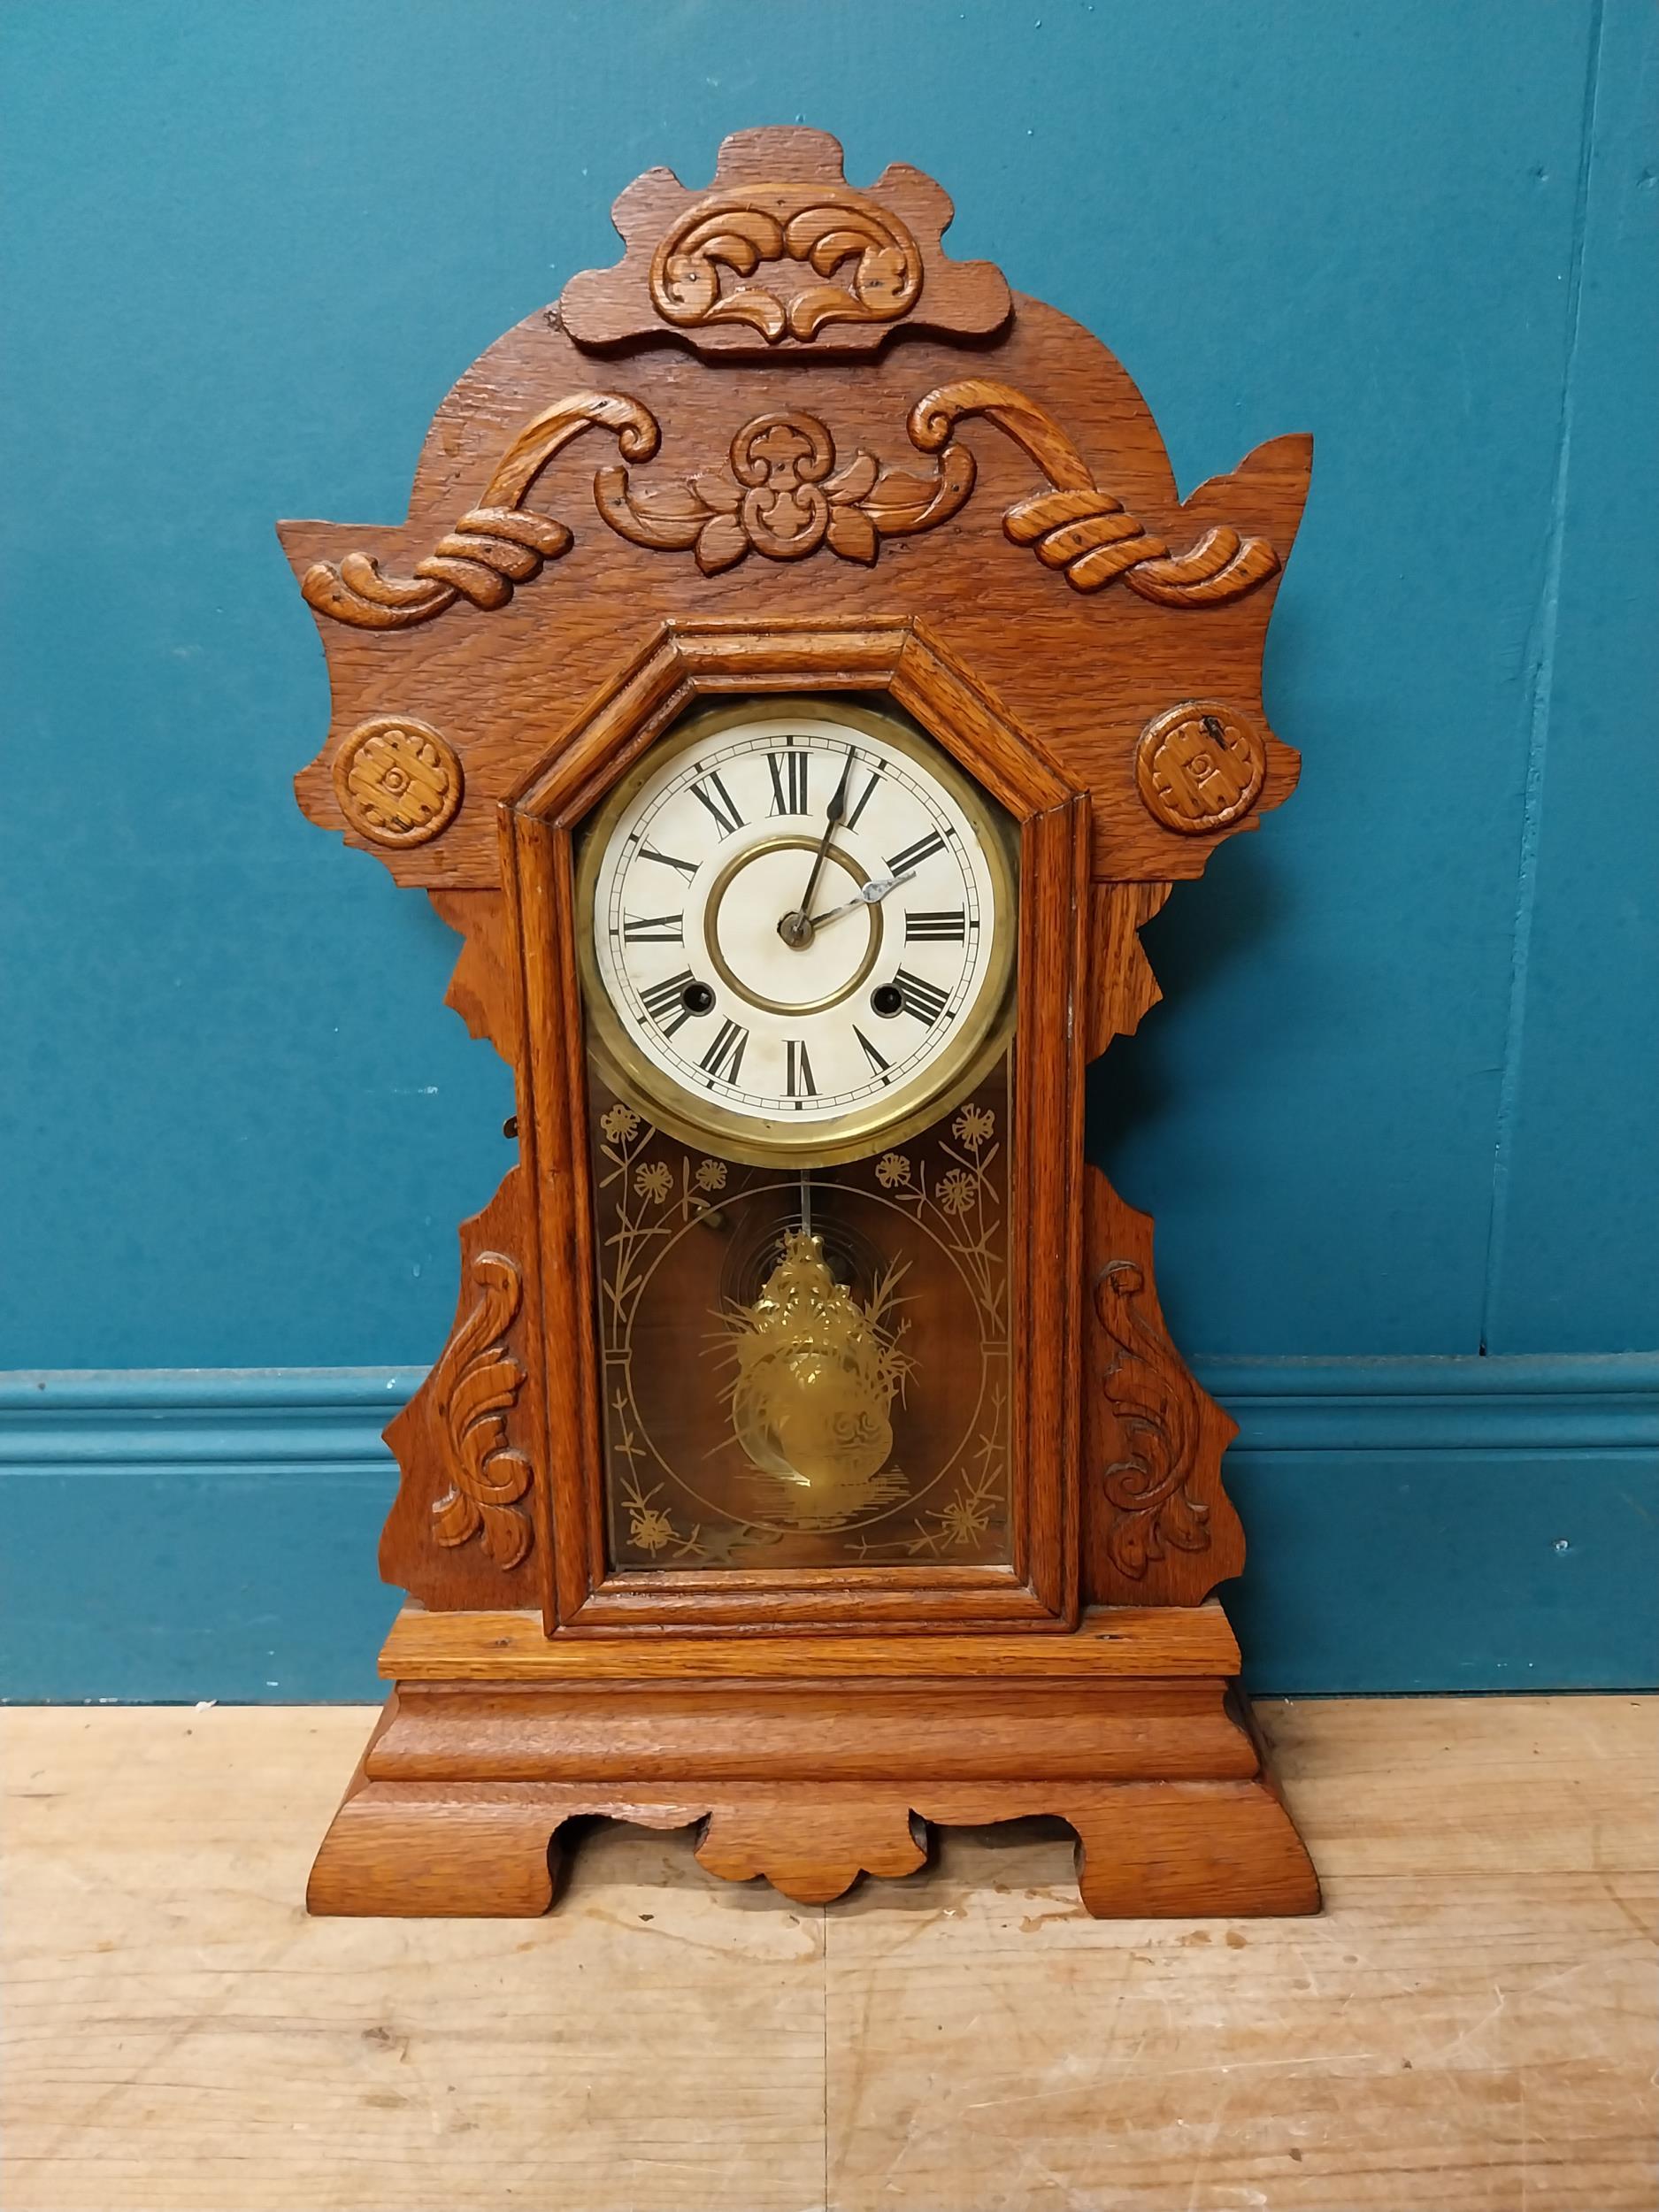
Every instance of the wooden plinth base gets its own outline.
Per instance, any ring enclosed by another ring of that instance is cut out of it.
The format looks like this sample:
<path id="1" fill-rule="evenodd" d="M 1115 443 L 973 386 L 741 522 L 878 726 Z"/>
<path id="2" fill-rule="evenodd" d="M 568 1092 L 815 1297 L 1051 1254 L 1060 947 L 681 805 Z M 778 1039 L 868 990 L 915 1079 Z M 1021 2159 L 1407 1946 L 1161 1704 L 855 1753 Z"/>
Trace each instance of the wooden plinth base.
<path id="1" fill-rule="evenodd" d="M 703 1823 L 699 1863 L 726 1879 L 764 1877 L 792 1900 L 821 1904 L 842 1893 L 862 1871 L 892 1878 L 917 1870 L 926 1856 L 926 1824 L 979 1824 L 1038 1813 L 1057 1815 L 1076 1830 L 1080 1899 L 1094 1916 L 1286 1915 L 1318 1909 L 1318 1885 L 1303 1845 L 1266 1774 L 1260 1744 L 1233 1678 L 1238 1655 L 1219 1606 L 1095 1611 L 1070 1636 L 544 1640 L 531 1616 L 403 1613 L 381 1659 L 397 1684 L 320 1850 L 307 1892 L 313 1914 L 533 1916 L 552 1903 L 557 1831 L 571 1816 L 597 1814 L 663 1829 Z"/>

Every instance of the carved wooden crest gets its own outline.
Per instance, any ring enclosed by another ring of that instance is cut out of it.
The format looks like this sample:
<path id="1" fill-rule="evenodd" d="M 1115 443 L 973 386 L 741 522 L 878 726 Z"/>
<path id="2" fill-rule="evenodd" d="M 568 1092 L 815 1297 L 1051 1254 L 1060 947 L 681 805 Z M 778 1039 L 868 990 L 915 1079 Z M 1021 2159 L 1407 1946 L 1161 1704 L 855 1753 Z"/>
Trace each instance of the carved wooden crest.
<path id="1" fill-rule="evenodd" d="M 848 186 L 838 143 L 826 133 L 795 128 L 747 131 L 726 139 L 708 189 L 688 190 L 668 169 L 651 170 L 626 188 L 612 212 L 628 250 L 616 268 L 577 275 L 565 288 L 557 310 L 565 327 L 580 345 L 606 346 L 638 339 L 674 337 L 702 354 L 868 353 L 898 330 L 964 337 L 987 334 L 1007 320 L 1012 303 L 1006 282 L 990 264 L 951 261 L 940 242 L 953 213 L 951 201 L 934 181 L 908 165 L 893 165 L 867 189 Z"/>

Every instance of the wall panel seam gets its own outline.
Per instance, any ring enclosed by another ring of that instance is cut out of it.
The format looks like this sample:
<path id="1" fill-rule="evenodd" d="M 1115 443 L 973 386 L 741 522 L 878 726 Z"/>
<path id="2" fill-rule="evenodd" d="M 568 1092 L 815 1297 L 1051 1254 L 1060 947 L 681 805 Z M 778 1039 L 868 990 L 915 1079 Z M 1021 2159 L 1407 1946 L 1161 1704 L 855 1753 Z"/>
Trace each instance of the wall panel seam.
<path id="1" fill-rule="evenodd" d="M 1514 1131 L 1522 1079 L 1532 938 L 1558 633 L 1589 204 L 1606 0 L 1594 0 L 1588 34 L 1578 170 L 1567 277 L 1566 334 L 1548 527 L 1538 598 L 1529 632 L 1525 706 L 1526 758 L 1512 933 L 1509 1001 L 1499 1082 L 1479 1336 L 1479 1351 L 1489 1350 L 1506 1248 Z"/>

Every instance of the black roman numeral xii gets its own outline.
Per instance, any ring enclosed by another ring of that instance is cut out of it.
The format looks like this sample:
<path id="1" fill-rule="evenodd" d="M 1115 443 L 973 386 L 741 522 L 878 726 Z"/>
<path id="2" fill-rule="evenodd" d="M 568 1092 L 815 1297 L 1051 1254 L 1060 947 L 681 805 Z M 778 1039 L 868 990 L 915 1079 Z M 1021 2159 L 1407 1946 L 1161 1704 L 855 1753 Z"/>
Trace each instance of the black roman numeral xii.
<path id="1" fill-rule="evenodd" d="M 801 814 L 809 812 L 809 753 L 791 747 L 781 753 L 768 753 L 767 761 L 772 788 L 772 803 L 769 812 L 773 816 Z"/>

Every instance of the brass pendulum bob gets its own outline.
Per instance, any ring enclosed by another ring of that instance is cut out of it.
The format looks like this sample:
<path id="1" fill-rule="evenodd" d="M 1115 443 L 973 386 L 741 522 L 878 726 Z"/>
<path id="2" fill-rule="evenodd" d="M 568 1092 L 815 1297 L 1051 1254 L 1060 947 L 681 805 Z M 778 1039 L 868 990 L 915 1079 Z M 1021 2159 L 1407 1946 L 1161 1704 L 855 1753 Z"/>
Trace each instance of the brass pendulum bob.
<path id="1" fill-rule="evenodd" d="M 732 1417 L 738 1440 L 754 1465 L 787 1486 L 790 1518 L 831 1526 L 869 1499 L 872 1484 L 891 1457 L 894 1438 L 889 1413 L 903 1367 L 847 1288 L 836 1280 L 825 1259 L 821 1236 L 803 1227 L 785 1233 L 782 1254 L 752 1305 L 741 1310 L 733 1339 L 739 1370 L 732 1394 Z"/>

